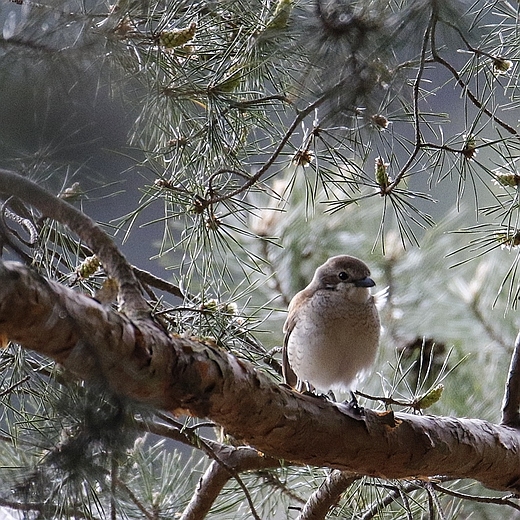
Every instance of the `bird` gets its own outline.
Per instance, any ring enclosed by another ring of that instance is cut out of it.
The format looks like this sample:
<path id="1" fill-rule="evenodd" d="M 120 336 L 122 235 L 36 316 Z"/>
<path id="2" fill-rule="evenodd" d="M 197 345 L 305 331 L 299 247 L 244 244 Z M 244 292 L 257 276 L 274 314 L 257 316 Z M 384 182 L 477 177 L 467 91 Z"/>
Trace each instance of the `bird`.
<path id="1" fill-rule="evenodd" d="M 375 297 L 370 290 L 375 285 L 368 266 L 360 259 L 347 255 L 332 256 L 317 269 L 309 285 L 293 297 L 289 305 L 287 317 L 283 327 L 284 341 L 282 352 L 282 369 L 285 383 L 300 392 L 305 388 L 326 394 L 337 392 L 344 394 L 350 393 L 355 401 L 353 391 L 358 382 L 366 376 L 375 362 L 380 338 L 381 325 Z"/>

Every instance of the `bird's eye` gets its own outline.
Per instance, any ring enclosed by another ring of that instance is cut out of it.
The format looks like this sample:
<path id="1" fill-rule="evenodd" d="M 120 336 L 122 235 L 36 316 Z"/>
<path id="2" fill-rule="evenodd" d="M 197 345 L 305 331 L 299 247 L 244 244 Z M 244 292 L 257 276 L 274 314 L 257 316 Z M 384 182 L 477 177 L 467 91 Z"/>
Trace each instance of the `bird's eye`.
<path id="1" fill-rule="evenodd" d="M 344 271 L 341 271 L 338 275 L 339 279 L 343 281 L 347 280 L 349 278 L 348 274 Z"/>

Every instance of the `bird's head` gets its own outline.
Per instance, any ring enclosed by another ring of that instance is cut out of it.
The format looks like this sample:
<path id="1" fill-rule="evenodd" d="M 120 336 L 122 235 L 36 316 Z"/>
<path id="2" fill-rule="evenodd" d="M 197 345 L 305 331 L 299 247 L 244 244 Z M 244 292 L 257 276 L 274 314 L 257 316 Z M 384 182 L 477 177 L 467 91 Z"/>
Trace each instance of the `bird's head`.
<path id="1" fill-rule="evenodd" d="M 321 290 L 340 291 L 346 293 L 349 298 L 356 301 L 363 302 L 367 300 L 370 295 L 370 287 L 375 286 L 375 282 L 370 277 L 370 271 L 367 265 L 360 260 L 354 257 L 345 255 L 328 258 L 327 262 L 318 268 L 311 283 L 315 290 Z"/>

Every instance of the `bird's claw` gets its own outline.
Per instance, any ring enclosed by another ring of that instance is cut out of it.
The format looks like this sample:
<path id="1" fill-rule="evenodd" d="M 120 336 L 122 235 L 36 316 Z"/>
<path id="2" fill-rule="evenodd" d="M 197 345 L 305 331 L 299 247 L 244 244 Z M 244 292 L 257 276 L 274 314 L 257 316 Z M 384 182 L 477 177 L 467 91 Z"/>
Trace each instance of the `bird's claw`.
<path id="1" fill-rule="evenodd" d="M 365 408 L 360 405 L 354 392 L 351 391 L 351 399 L 350 401 L 346 401 L 343 403 L 348 409 L 351 413 L 358 417 L 364 417 L 365 413 L 364 414 L 364 409 Z"/>

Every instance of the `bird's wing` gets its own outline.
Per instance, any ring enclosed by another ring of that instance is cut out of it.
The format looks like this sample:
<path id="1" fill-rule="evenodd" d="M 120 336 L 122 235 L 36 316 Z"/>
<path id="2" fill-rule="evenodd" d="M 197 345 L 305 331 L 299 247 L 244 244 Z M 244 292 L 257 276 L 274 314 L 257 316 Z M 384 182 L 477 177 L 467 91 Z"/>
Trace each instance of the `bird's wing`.
<path id="1" fill-rule="evenodd" d="M 288 355 L 288 341 L 291 333 L 294 328 L 296 321 L 296 314 L 293 310 L 299 302 L 299 298 L 300 292 L 291 300 L 288 311 L 288 316 L 284 324 L 283 330 L 284 332 L 284 339 L 282 351 L 282 371 L 285 383 L 294 388 L 298 385 L 298 380 L 297 376 L 290 366 Z"/>
<path id="2" fill-rule="evenodd" d="M 282 371 L 285 383 L 293 388 L 297 387 L 298 379 L 296 375 L 289 364 L 287 348 L 287 344 L 289 336 L 289 333 L 286 333 L 284 340 L 282 351 Z"/>

